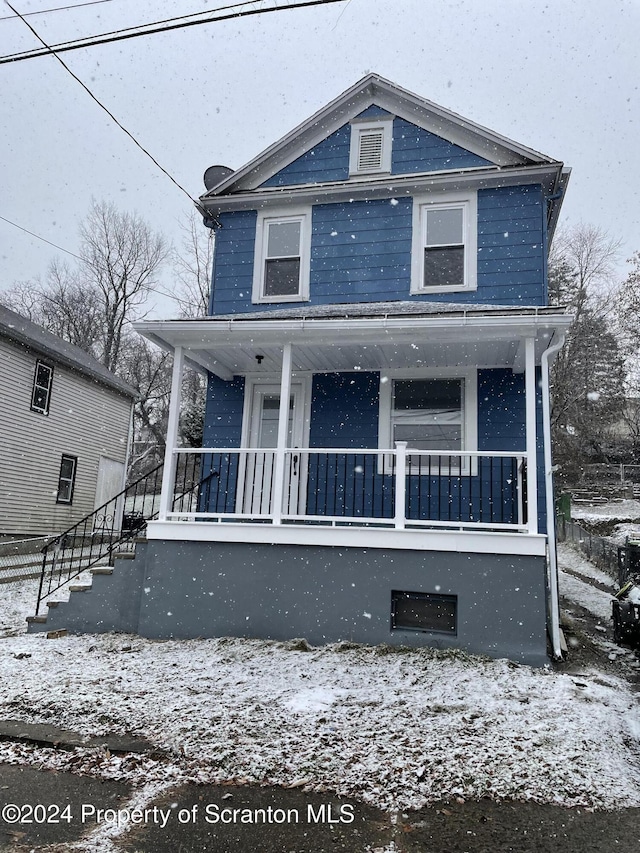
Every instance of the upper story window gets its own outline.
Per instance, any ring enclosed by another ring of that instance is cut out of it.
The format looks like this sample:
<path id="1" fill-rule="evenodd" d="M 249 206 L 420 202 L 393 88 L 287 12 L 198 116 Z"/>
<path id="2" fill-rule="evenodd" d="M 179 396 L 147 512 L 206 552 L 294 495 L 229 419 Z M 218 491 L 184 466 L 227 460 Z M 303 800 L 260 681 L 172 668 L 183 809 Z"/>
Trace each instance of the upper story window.
<path id="1" fill-rule="evenodd" d="M 349 171 L 350 175 L 381 173 L 391 173 L 391 160 L 393 121 L 389 119 L 384 121 L 354 122 L 351 126 L 351 138 Z"/>
<path id="2" fill-rule="evenodd" d="M 35 368 L 31 402 L 31 410 L 44 414 L 48 414 L 49 410 L 53 373 L 53 367 L 39 360 L 37 360 Z"/>
<path id="3" fill-rule="evenodd" d="M 288 210 L 285 215 L 280 215 L 276 212 L 259 212 L 257 224 L 254 265 L 253 302 L 279 302 L 308 300 L 309 293 L 311 210 L 294 211 Z"/>
<path id="4" fill-rule="evenodd" d="M 473 290 L 477 288 L 477 195 L 473 194 L 459 194 L 434 197 L 414 197 L 413 220 L 412 275 L 411 290 L 413 294 Z"/>

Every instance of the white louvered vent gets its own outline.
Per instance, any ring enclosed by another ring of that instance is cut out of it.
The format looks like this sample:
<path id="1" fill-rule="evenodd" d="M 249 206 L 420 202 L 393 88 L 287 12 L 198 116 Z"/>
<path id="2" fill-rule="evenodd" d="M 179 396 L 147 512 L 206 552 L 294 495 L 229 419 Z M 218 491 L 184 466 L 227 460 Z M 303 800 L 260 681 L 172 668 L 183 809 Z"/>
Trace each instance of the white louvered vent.
<path id="1" fill-rule="evenodd" d="M 380 171 L 382 167 L 384 140 L 384 130 L 381 129 L 363 131 L 360 133 L 358 159 L 358 171 Z"/>
<path id="2" fill-rule="evenodd" d="M 378 119 L 370 122 L 354 121 L 351 126 L 351 139 L 349 165 L 349 175 L 384 173 L 391 172 L 391 159 L 393 120 L 389 118 L 382 120 Z"/>

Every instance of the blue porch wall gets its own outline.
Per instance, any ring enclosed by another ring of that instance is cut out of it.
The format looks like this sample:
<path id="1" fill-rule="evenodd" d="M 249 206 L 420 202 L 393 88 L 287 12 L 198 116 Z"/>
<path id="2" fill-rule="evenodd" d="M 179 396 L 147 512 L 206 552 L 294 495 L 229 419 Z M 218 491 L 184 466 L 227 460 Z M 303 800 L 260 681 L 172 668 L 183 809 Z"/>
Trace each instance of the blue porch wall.
<path id="1" fill-rule="evenodd" d="M 493 165 L 490 161 L 446 140 L 403 119 L 395 117 L 393 123 L 393 134 L 391 174 L 395 175 L 458 169 Z M 345 124 L 332 134 L 286 166 L 262 184 L 264 188 L 345 181 L 349 179 L 349 164 L 351 129 L 350 124 Z M 358 117 L 373 119 L 390 115 L 379 108 L 372 106 Z"/>
<path id="2" fill-rule="evenodd" d="M 313 376 L 309 442 L 309 448 L 377 448 L 379 421 L 379 373 L 364 372 L 317 374 Z M 524 376 L 507 369 L 478 370 L 478 451 L 522 452 L 525 447 L 525 407 Z M 212 447 L 239 447 L 241 443 L 244 394 L 244 380 L 237 378 L 229 384 L 211 375 L 209 382 L 204 432 L 204 445 Z M 365 469 L 358 476 L 348 475 L 349 487 L 340 496 L 340 509 L 353 505 L 356 515 L 364 515 L 373 508 L 377 517 L 391 517 L 393 498 L 389 477 L 378 476 L 376 460 L 363 455 L 349 463 Z M 212 481 L 203 495 L 211 511 L 233 511 L 232 496 L 235 492 L 236 460 L 229 462 L 216 454 L 205 458 L 205 472 L 213 469 L 226 471 L 224 479 Z M 321 514 L 327 511 L 327 506 L 319 506 L 318 501 L 327 480 L 342 472 L 343 457 L 318 462 L 312 454 L 310 460 L 308 490 L 310 512 L 314 507 Z M 538 514 L 541 533 L 546 530 L 541 401 L 538 372 L 537 426 L 538 442 Z M 434 492 L 430 506 L 438 505 L 443 513 L 450 507 L 449 495 Z M 480 486 L 477 481 L 473 486 L 476 503 Z M 454 500 L 463 500 L 465 495 L 453 495 Z M 360 500 L 365 491 L 371 493 Z M 333 491 L 330 500 L 337 500 Z M 464 486 L 471 481 L 463 478 Z M 320 502 L 328 498 L 325 493 Z"/>
<path id="3" fill-rule="evenodd" d="M 410 295 L 412 224 L 412 198 L 359 201 L 313 206 L 310 283 L 310 305 L 404 300 L 512 305 L 543 305 L 546 298 L 543 200 L 541 187 L 536 185 L 479 190 L 478 195 L 478 234 L 477 291 L 457 293 Z M 211 308 L 213 314 L 228 314 L 291 307 L 301 303 L 252 304 L 252 291 L 257 211 L 242 211 L 220 215 L 221 228 L 217 232 Z"/>

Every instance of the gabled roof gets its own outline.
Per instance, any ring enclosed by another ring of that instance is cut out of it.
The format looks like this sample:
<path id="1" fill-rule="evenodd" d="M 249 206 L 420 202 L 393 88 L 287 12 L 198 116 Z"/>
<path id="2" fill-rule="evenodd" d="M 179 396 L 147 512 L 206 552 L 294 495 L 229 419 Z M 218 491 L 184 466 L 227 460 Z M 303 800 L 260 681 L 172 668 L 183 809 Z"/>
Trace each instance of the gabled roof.
<path id="1" fill-rule="evenodd" d="M 0 338 L 4 337 L 18 344 L 29 348 L 41 355 L 80 373 L 91 379 L 109 387 L 126 396 L 133 398 L 139 396 L 137 391 L 110 371 L 91 355 L 78 347 L 56 336 L 19 314 L 0 304 Z"/>
<path id="2" fill-rule="evenodd" d="M 371 72 L 361 80 L 244 166 L 230 174 L 201 197 L 201 202 L 228 194 L 254 190 L 283 168 L 374 104 L 385 110 L 441 137 L 446 140 L 490 161 L 497 167 L 521 167 L 547 165 L 558 165 L 558 161 L 513 141 L 428 100 L 420 97 Z"/>

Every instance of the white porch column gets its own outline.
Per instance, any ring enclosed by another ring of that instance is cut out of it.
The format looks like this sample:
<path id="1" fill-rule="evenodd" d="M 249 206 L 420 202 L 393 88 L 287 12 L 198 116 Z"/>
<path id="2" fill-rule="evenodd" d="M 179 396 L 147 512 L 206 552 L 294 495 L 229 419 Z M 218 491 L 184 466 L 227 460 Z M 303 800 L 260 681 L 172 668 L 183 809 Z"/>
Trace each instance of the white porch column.
<path id="1" fill-rule="evenodd" d="M 276 454 L 272 512 L 274 524 L 281 524 L 283 502 L 285 463 L 285 449 L 287 444 L 290 406 L 292 362 L 292 350 L 291 343 L 286 343 L 283 348 L 280 394 L 278 432 Z"/>
<path id="2" fill-rule="evenodd" d="M 526 447 L 527 469 L 527 510 L 528 514 L 527 529 L 529 534 L 538 534 L 537 473 L 536 444 L 536 388 L 535 365 L 535 339 L 530 337 L 525 339 L 525 390 L 526 412 Z"/>
<path id="3" fill-rule="evenodd" d="M 172 509 L 173 494 L 176 468 L 176 457 L 173 451 L 177 444 L 181 397 L 181 390 L 184 362 L 183 347 L 176 347 L 174 353 L 172 379 L 163 472 L 162 485 L 159 512 L 159 521 L 167 521 L 167 515 Z"/>
<path id="4" fill-rule="evenodd" d="M 395 507 L 394 524 L 396 529 L 405 529 L 406 523 L 406 465 L 407 441 L 395 441 L 396 454 L 395 475 Z"/>

